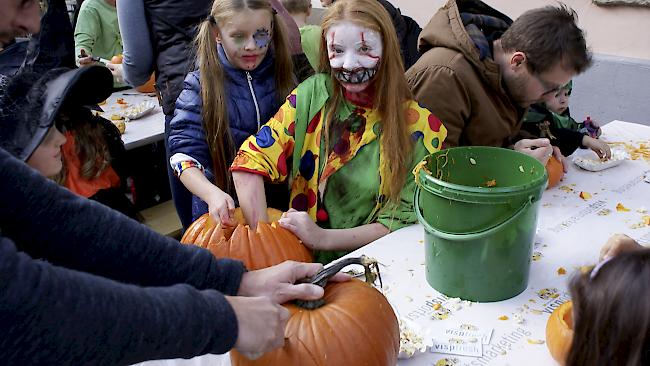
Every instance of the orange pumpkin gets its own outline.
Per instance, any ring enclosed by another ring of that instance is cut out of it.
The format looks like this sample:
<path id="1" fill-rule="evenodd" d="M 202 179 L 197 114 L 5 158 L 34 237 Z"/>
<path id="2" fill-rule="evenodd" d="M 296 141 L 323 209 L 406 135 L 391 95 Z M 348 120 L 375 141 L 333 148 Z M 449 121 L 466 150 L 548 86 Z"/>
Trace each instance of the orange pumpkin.
<path id="1" fill-rule="evenodd" d="M 144 84 L 137 87 L 136 88 L 137 91 L 143 93 L 151 93 L 155 92 L 155 74 L 152 74 L 149 80 Z"/>
<path id="2" fill-rule="evenodd" d="M 215 223 L 208 214 L 201 215 L 188 229 L 180 241 L 185 244 L 193 244 L 207 249 L 216 257 L 226 257 L 241 260 L 250 271 L 269 267 L 280 263 L 286 260 L 292 260 L 302 262 L 313 262 L 312 252 L 292 233 L 278 225 L 277 221 L 282 215 L 281 211 L 268 208 L 267 213 L 272 224 L 259 222 L 256 230 L 252 230 L 246 223 L 242 211 L 238 207 L 235 211 L 234 219 L 238 224 L 234 227 Z"/>
<path id="3" fill-rule="evenodd" d="M 110 61 L 111 63 L 116 64 L 122 64 L 123 60 L 123 56 L 122 54 L 118 54 L 118 55 L 113 56 Z"/>
<path id="4" fill-rule="evenodd" d="M 325 288 L 324 305 L 311 311 L 294 304 L 284 304 L 291 314 L 285 329 L 285 343 L 283 347 L 267 353 L 257 360 L 250 360 L 236 351 L 231 351 L 232 366 L 279 366 L 298 365 L 302 366 L 339 365 L 375 365 L 379 366 L 396 364 L 400 341 L 398 321 L 391 306 L 383 295 L 370 285 L 357 279 L 345 282 L 328 284 Z"/>
<path id="5" fill-rule="evenodd" d="M 569 301 L 564 303 L 554 310 L 547 322 L 546 331 L 546 344 L 553 358 L 562 365 L 564 365 L 570 349 L 573 337 L 572 301 Z"/>
<path id="6" fill-rule="evenodd" d="M 557 185 L 560 181 L 564 175 L 563 165 L 555 156 L 551 156 L 548 161 L 546 165 L 546 169 L 548 177 L 548 187 L 546 188 L 551 188 Z"/>

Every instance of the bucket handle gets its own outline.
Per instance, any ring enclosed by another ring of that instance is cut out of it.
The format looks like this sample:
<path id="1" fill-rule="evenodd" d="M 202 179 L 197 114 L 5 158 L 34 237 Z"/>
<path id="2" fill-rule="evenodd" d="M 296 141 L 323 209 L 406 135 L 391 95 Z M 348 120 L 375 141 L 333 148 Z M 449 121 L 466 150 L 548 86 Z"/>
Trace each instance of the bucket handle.
<path id="1" fill-rule="evenodd" d="M 492 234 L 503 227 L 516 219 L 525 212 L 525 211 L 534 201 L 534 196 L 531 195 L 513 215 L 502 222 L 480 231 L 469 233 L 451 233 L 438 230 L 434 228 L 424 219 L 420 210 L 419 204 L 420 188 L 416 187 L 414 199 L 415 212 L 420 223 L 424 226 L 427 231 L 431 232 L 445 240 L 455 241 L 476 240 Z"/>

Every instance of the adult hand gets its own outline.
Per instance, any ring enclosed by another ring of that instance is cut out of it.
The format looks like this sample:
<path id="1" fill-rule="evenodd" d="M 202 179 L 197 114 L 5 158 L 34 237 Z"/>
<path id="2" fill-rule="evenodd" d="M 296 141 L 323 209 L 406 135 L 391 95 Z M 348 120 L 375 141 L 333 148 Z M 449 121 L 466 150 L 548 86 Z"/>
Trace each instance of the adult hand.
<path id="1" fill-rule="evenodd" d="M 615 256 L 623 252 L 635 251 L 645 248 L 637 242 L 635 240 L 624 234 L 615 234 L 609 238 L 606 243 L 601 249 L 600 254 L 600 260 L 604 260 Z"/>
<path id="2" fill-rule="evenodd" d="M 266 297 L 234 297 L 226 296 L 226 300 L 230 303 L 236 315 L 238 326 L 238 337 L 234 347 L 236 349 L 250 359 L 255 359 L 260 357 L 264 353 L 284 345 L 284 330 L 289 317 L 289 311 L 271 299 Z"/>
<path id="3" fill-rule="evenodd" d="M 79 60 L 79 65 L 82 66 L 86 66 L 91 65 L 97 63 L 92 59 L 92 55 L 88 54 L 84 48 L 80 49 Z"/>
<path id="4" fill-rule="evenodd" d="M 589 148 L 597 154 L 600 159 L 607 160 L 611 158 L 611 150 L 608 144 L 601 140 L 593 138 L 587 135 L 584 135 L 582 141 L 583 146 Z"/>
<path id="5" fill-rule="evenodd" d="M 121 64 L 107 63 L 106 66 L 111 72 L 116 82 L 120 83 L 124 83 L 123 72 L 123 65 Z"/>
<path id="6" fill-rule="evenodd" d="M 545 166 L 548 160 L 554 152 L 553 148 L 548 139 L 544 138 L 537 139 L 523 139 L 514 144 L 514 150 L 531 156 L 539 161 Z"/>
<path id="7" fill-rule="evenodd" d="M 265 296 L 277 303 L 282 303 L 296 299 L 309 300 L 315 300 L 321 298 L 325 291 L 319 286 L 305 283 L 294 285 L 296 281 L 310 277 L 323 269 L 323 265 L 319 263 L 303 263 L 292 261 L 286 261 L 281 264 L 260 270 L 248 272 L 244 273 L 238 293 L 241 296 Z M 335 281 L 344 281 L 350 279 L 349 275 L 343 273 L 339 273 L 331 279 Z"/>
<path id="8" fill-rule="evenodd" d="M 220 222 L 225 225 L 234 226 L 236 225 L 234 218 L 235 203 L 231 196 L 216 187 L 214 187 L 206 201 L 208 205 L 210 215 L 216 222 Z"/>
<path id="9" fill-rule="evenodd" d="M 327 243 L 326 237 L 327 235 L 327 231 L 315 224 L 307 212 L 290 209 L 282 215 L 282 218 L 278 221 L 281 226 L 287 229 L 297 236 L 306 246 L 314 250 L 319 249 L 326 249 Z"/>
<path id="10" fill-rule="evenodd" d="M 564 174 L 565 173 L 567 173 L 568 169 L 568 163 L 567 159 L 562 153 L 558 146 L 552 146 L 553 150 L 552 156 L 558 161 L 562 164 Z"/>

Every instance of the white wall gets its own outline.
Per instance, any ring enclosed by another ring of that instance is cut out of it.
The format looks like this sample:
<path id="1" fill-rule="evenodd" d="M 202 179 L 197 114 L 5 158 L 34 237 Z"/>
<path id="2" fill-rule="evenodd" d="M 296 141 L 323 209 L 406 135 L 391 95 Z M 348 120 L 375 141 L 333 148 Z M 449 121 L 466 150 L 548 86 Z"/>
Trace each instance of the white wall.
<path id="1" fill-rule="evenodd" d="M 650 7 L 631 7 L 627 6 L 609 7 L 603 7 L 592 4 L 591 0 L 562 0 L 577 11 L 579 18 L 579 26 L 585 30 L 588 43 L 594 53 L 650 60 Z M 390 0 L 394 6 L 399 7 L 403 13 L 412 17 L 422 26 L 428 23 L 430 17 L 447 1 L 443 0 Z M 526 10 L 550 4 L 555 5 L 556 1 L 548 0 L 484 0 L 486 3 L 514 19 Z M 319 0 L 312 0 L 312 6 L 321 8 Z"/>

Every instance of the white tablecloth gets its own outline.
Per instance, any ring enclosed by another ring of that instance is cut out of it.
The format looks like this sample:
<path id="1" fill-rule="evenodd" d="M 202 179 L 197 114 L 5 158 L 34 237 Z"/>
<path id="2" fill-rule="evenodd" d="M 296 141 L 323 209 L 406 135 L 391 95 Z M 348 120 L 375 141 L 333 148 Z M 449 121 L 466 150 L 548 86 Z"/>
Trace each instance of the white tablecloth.
<path id="1" fill-rule="evenodd" d="M 156 107 L 151 112 L 140 118 L 126 122 L 126 128 L 125 133 L 121 136 L 127 150 L 146 145 L 163 139 L 164 135 L 164 115 L 162 109 L 158 104 L 157 98 L 151 94 L 138 93 L 134 88 L 127 90 L 113 93 L 107 100 L 106 104 L 99 106 L 104 110 L 103 117 L 110 120 L 112 114 L 119 113 L 123 108 L 124 104 L 118 104 L 116 99 L 120 98 L 124 99 L 128 106 L 134 106 L 145 101 L 150 101 L 154 103 Z"/>
<path id="2" fill-rule="evenodd" d="M 645 174 L 650 174 L 650 162 L 643 160 L 627 161 L 616 167 L 596 173 L 585 171 L 572 164 L 560 185 L 545 192 L 541 202 L 534 247 L 538 260 L 532 261 L 528 288 L 521 294 L 509 300 L 492 303 L 474 303 L 455 311 L 445 320 L 432 320 L 432 303 L 446 303 L 446 298 L 429 286 L 425 277 L 424 252 L 424 232 L 422 226 L 416 225 L 393 233 L 351 254 L 365 254 L 376 258 L 389 267 L 381 267 L 383 282 L 389 286 L 385 293 L 400 317 L 408 319 L 434 334 L 442 329 L 464 324 L 472 324 L 484 329 L 494 329 L 490 344 L 483 346 L 483 357 L 464 357 L 434 353 L 421 354 L 411 359 L 398 361 L 399 366 L 432 365 L 444 358 L 456 359 L 458 365 L 550 365 L 554 364 L 545 344 L 536 344 L 545 338 L 546 322 L 552 310 L 568 299 L 567 284 L 572 274 L 579 266 L 593 264 L 597 261 L 600 248 L 611 234 L 623 232 L 642 242 L 650 242 L 650 226 L 641 226 L 642 217 L 649 214 L 643 210 L 650 210 L 650 185 L 643 180 Z M 615 121 L 603 127 L 603 139 L 612 142 L 626 142 L 638 145 L 643 142 L 650 146 L 650 127 Z M 543 299 L 538 292 L 544 289 L 557 289 L 557 297 Z M 592 199 L 585 200 L 579 197 L 580 192 L 592 193 Z M 616 207 L 619 203 L 630 210 L 626 212 L 617 211 Z M 557 274 L 560 267 L 568 272 L 563 275 Z M 523 322 L 517 323 L 515 313 L 523 318 Z M 506 315 L 508 320 L 499 320 Z"/>
<path id="3" fill-rule="evenodd" d="M 534 249 L 540 259 L 532 262 L 528 288 L 521 294 L 509 300 L 492 303 L 474 303 L 456 310 L 445 320 L 435 320 L 431 318 L 433 303 L 445 303 L 447 299 L 428 285 L 425 278 L 424 251 L 424 234 L 422 226 L 416 225 L 397 231 L 354 252 L 349 256 L 368 255 L 379 260 L 386 295 L 399 317 L 410 319 L 414 324 L 432 332 L 462 324 L 472 324 L 484 329 L 494 329 L 490 343 L 483 346 L 483 357 L 465 357 L 426 352 L 407 360 L 399 360 L 399 366 L 430 366 L 444 358 L 455 359 L 456 365 L 550 365 L 554 364 L 545 344 L 535 344 L 545 339 L 545 324 L 552 310 L 568 299 L 567 281 L 578 266 L 593 264 L 597 261 L 600 247 L 611 234 L 623 232 L 642 242 L 650 242 L 650 226 L 639 226 L 644 209 L 650 210 L 650 184 L 643 182 L 644 174 L 650 174 L 650 162 L 643 160 L 629 160 L 614 168 L 596 173 L 581 170 L 573 164 L 558 187 L 546 191 L 542 198 Z M 650 145 L 650 127 L 615 121 L 603 127 L 603 139 L 612 142 L 645 143 Z M 143 363 L 147 366 L 176 366 L 229 365 L 228 357 L 208 355 L 190 360 L 156 361 Z M 537 292 L 543 289 L 558 289 L 554 297 L 543 299 Z M 584 200 L 578 196 L 581 191 L 592 194 L 592 199 Z M 631 210 L 627 212 L 617 211 L 616 207 L 619 203 Z M 568 272 L 563 275 L 557 274 L 560 266 Z M 515 314 L 521 314 L 522 322 L 518 324 Z M 499 320 L 506 315 L 508 320 Z"/>

